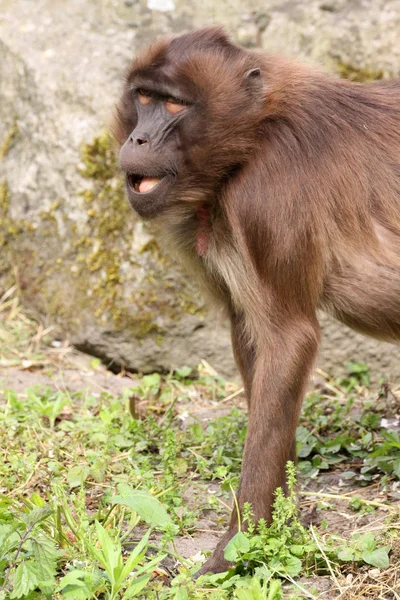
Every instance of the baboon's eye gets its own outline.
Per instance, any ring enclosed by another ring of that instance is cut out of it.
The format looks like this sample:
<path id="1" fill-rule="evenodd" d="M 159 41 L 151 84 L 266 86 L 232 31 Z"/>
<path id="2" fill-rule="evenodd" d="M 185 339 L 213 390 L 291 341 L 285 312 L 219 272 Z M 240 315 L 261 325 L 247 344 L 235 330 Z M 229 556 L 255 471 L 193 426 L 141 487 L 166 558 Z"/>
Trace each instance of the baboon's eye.
<path id="1" fill-rule="evenodd" d="M 142 89 L 138 89 L 140 90 L 137 90 L 137 96 L 139 103 L 143 105 L 147 105 L 151 103 L 152 99 L 151 95 L 149 93 Z"/>
<path id="2" fill-rule="evenodd" d="M 187 106 L 184 102 L 172 97 L 164 100 L 164 103 L 167 110 L 170 114 L 174 115 L 180 112 L 181 112 L 187 108 Z"/>

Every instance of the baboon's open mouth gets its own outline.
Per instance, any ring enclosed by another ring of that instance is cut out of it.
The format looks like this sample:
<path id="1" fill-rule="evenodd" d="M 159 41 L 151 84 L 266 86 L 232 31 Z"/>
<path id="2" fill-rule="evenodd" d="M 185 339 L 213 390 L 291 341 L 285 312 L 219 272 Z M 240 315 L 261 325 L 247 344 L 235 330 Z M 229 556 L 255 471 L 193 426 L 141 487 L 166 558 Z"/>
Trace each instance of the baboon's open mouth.
<path id="1" fill-rule="evenodd" d="M 136 193 L 144 194 L 150 192 L 156 188 L 160 184 L 164 177 L 153 177 L 136 174 L 131 173 L 127 175 L 127 179 L 129 187 Z"/>

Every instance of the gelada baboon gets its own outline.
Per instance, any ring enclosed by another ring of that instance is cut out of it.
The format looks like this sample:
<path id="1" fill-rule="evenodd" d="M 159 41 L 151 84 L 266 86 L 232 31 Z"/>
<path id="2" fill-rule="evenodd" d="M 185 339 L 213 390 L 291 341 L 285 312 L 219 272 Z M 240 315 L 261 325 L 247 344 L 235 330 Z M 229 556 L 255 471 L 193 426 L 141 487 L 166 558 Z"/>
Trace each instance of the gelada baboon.
<path id="1" fill-rule="evenodd" d="M 306 385 L 320 341 L 316 309 L 324 309 L 352 328 L 389 341 L 400 336 L 400 82 L 382 81 L 362 85 L 331 77 L 295 61 L 269 56 L 234 45 L 218 27 L 196 31 L 154 44 L 134 61 L 126 77 L 123 94 L 118 107 L 114 133 L 121 144 L 120 163 L 125 174 L 129 203 L 140 216 L 154 220 L 209 295 L 225 308 L 231 322 L 233 351 L 244 381 L 249 407 L 249 422 L 237 499 L 240 507 L 250 501 L 256 517 L 270 519 L 274 490 L 285 483 L 285 462 L 295 459 L 295 431 Z M 229 528 L 201 572 L 226 570 L 223 548 L 237 530 L 237 513 L 233 512 Z"/>

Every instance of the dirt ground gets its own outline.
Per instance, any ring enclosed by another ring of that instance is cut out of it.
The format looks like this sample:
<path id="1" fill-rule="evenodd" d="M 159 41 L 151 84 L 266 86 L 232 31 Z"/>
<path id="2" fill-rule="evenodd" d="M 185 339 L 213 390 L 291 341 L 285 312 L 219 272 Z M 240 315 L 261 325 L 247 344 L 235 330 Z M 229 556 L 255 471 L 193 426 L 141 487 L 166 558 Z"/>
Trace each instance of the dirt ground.
<path id="1" fill-rule="evenodd" d="M 362 533 L 381 530 L 388 513 L 386 508 L 379 505 L 390 498 L 392 508 L 400 505 L 400 482 L 392 484 L 388 493 L 382 492 L 378 482 L 363 488 L 350 482 L 345 483 L 340 475 L 344 465 L 340 470 L 319 474 L 317 478 L 300 482 L 299 503 L 303 523 L 318 528 L 324 520 L 326 530 L 348 539 L 355 532 Z M 22 395 L 27 388 L 37 386 L 70 392 L 87 392 L 96 397 L 105 392 L 117 397 L 135 384 L 135 376 L 128 373 L 115 375 L 90 357 L 67 347 L 65 352 L 59 349 L 58 354 L 61 358 L 60 369 L 52 356 L 48 365 L 44 359 L 38 362 L 26 361 L 19 365 L 0 365 L 0 397 L 5 389 L 9 388 Z M 313 594 L 318 593 L 318 599 L 331 600 L 339 597 L 345 600 L 351 600 L 365 597 L 357 593 L 358 586 L 374 585 L 374 569 L 363 567 L 358 574 L 350 573 L 340 581 L 332 577 L 301 578 L 296 582 L 305 590 L 313 590 Z M 228 519 L 229 509 L 228 504 L 223 515 L 207 509 L 198 522 L 195 535 L 176 538 L 176 549 L 182 557 L 191 558 L 198 556 L 199 552 L 210 551 L 215 547 Z M 219 402 L 193 401 L 179 405 L 179 412 L 186 415 L 182 427 L 195 420 L 205 424 L 212 419 L 228 414 L 233 406 L 245 410 L 245 401 L 242 394 L 236 394 L 231 400 Z M 185 503 L 189 509 L 202 501 L 210 490 L 219 491 L 219 484 L 196 480 L 185 494 Z M 354 512 L 349 507 L 348 501 L 354 494 L 377 504 L 373 513 Z M 389 594 L 390 599 L 397 597 Z M 312 496 L 313 492 L 321 496 Z"/>

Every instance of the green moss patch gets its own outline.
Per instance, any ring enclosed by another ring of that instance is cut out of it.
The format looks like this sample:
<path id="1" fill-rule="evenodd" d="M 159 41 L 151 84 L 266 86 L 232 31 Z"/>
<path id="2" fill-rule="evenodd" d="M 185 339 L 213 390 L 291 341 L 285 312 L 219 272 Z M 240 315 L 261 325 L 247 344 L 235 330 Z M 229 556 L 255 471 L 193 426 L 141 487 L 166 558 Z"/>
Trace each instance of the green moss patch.
<path id="1" fill-rule="evenodd" d="M 363 83 L 384 79 L 384 75 L 383 71 L 366 68 L 352 66 L 352 65 L 341 62 L 337 63 L 337 69 L 338 73 L 342 78 L 347 79 L 354 82 Z"/>
<path id="2" fill-rule="evenodd" d="M 18 133 L 18 127 L 16 118 L 15 118 L 4 141 L 3 142 L 0 147 L 0 160 L 1 160 L 6 156 L 12 145 L 12 144 Z"/>

